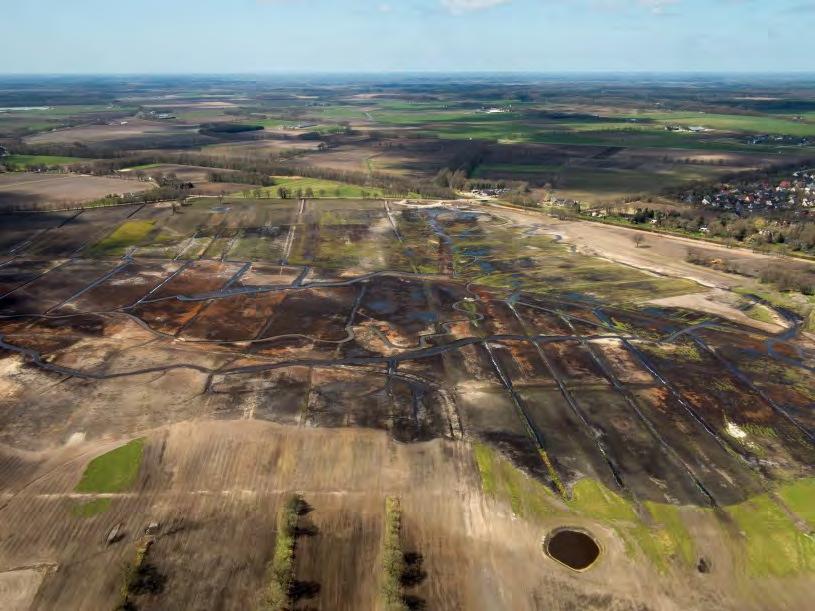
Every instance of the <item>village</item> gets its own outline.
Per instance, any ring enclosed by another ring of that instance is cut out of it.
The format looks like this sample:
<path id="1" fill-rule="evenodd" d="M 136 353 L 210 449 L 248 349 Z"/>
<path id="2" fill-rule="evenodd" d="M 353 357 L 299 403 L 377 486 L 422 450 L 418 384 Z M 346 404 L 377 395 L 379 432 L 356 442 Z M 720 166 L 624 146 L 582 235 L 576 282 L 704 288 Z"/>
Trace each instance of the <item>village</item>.
<path id="1" fill-rule="evenodd" d="M 805 169 L 792 172 L 789 177 L 771 181 L 766 179 L 750 183 L 733 184 L 725 183 L 710 191 L 701 195 L 697 192 L 690 193 L 684 198 L 687 204 L 700 205 L 704 208 L 732 212 L 740 216 L 748 216 L 753 213 L 779 211 L 792 211 L 798 216 L 810 216 L 815 206 L 815 169 Z"/>

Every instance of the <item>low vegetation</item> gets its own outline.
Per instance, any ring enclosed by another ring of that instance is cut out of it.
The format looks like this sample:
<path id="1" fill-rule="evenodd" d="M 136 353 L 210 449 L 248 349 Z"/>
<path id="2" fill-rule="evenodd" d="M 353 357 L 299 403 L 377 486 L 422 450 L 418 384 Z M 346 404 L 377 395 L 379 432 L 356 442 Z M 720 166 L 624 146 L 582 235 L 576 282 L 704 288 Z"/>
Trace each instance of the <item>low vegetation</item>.
<path id="1" fill-rule="evenodd" d="M 0 157 L 0 164 L 12 171 L 29 170 L 45 170 L 53 168 L 60 168 L 64 166 L 85 161 L 76 157 L 61 156 L 55 155 L 8 155 L 10 156 Z"/>
<path id="2" fill-rule="evenodd" d="M 780 291 L 795 292 L 805 295 L 815 295 L 815 273 L 802 269 L 791 269 L 782 265 L 774 265 L 770 264 L 758 273 L 758 279 L 763 283 L 772 285 Z M 722 257 L 709 255 L 698 249 L 690 248 L 685 259 L 692 264 L 707 267 L 728 273 L 746 276 L 751 276 L 755 274 L 742 265 Z"/>
<path id="3" fill-rule="evenodd" d="M 293 198 L 352 198 L 356 199 L 379 198 L 385 197 L 387 194 L 383 189 L 374 187 L 367 187 L 335 181 L 314 178 L 277 176 L 273 178 L 273 186 L 250 189 L 241 192 L 241 197 L 265 198 L 263 197 L 284 199 Z"/>
<path id="4" fill-rule="evenodd" d="M 99 175 L 109 175 L 123 169 L 148 169 L 164 164 L 192 166 L 210 168 L 217 173 L 226 170 L 233 170 L 247 174 L 270 176 L 311 178 L 359 186 L 371 191 L 378 189 L 390 194 L 405 196 L 409 194 L 431 199 L 453 198 L 455 194 L 449 189 L 437 186 L 429 180 L 370 171 L 359 171 L 343 170 L 304 164 L 280 158 L 267 159 L 208 155 L 199 153 L 167 152 L 144 153 L 126 156 L 114 155 L 107 149 L 84 147 L 80 150 L 70 147 L 60 147 L 60 152 L 96 157 L 94 161 L 72 165 L 70 169 L 78 172 Z M 40 151 L 29 149 L 34 153 Z"/>
<path id="5" fill-rule="evenodd" d="M 154 228 L 154 222 L 146 220 L 130 220 L 123 223 L 109 235 L 92 247 L 90 253 L 93 256 L 120 256 L 124 254 L 127 249 L 136 245 L 144 240 Z"/>
<path id="6" fill-rule="evenodd" d="M 268 578 L 268 585 L 264 596 L 263 609 L 269 611 L 283 611 L 289 608 L 291 591 L 294 581 L 294 567 L 297 523 L 304 500 L 298 495 L 293 495 L 287 498 L 277 515 L 274 554 L 267 570 Z"/>
<path id="7" fill-rule="evenodd" d="M 382 563 L 383 571 L 381 588 L 385 611 L 407 611 L 408 608 L 404 600 L 404 593 L 402 585 L 402 577 L 406 568 L 403 549 L 401 543 L 401 506 L 398 498 L 388 497 L 385 504 L 385 519 L 382 549 Z"/>
<path id="8" fill-rule="evenodd" d="M 75 517 L 88 518 L 103 513 L 109 509 L 112 503 L 112 499 L 108 498 L 99 498 L 77 505 L 72 508 L 72 513 Z"/>
<path id="9" fill-rule="evenodd" d="M 139 438 L 94 459 L 88 465 L 80 481 L 75 490 L 81 493 L 117 493 L 131 488 L 138 476 L 144 449 L 144 438 Z"/>
<path id="10" fill-rule="evenodd" d="M 145 594 L 156 595 L 163 591 L 167 576 L 161 574 L 155 566 L 149 562 L 149 554 L 154 542 L 153 538 L 145 535 L 138 541 L 134 557 L 125 567 L 119 594 L 119 601 L 116 607 L 116 611 L 133 611 L 139 608 L 136 602 L 137 597 Z"/>
<path id="11" fill-rule="evenodd" d="M 746 553 L 740 560 L 745 563 L 748 574 L 756 576 L 772 575 L 777 576 L 786 576 L 815 570 L 815 539 L 807 532 L 802 532 L 774 500 L 767 495 L 760 495 L 741 504 L 728 508 L 728 512 L 744 535 L 743 542 Z M 786 495 L 794 500 L 798 498 L 799 490 L 813 489 L 811 479 L 807 488 L 798 483 L 791 484 L 795 487 L 791 493 L 783 490 L 789 486 L 784 486 L 779 494 L 783 499 Z"/>
<path id="12" fill-rule="evenodd" d="M 748 308 L 746 312 L 747 316 L 754 320 L 769 324 L 774 324 L 775 320 L 770 310 L 761 304 L 754 304 Z"/>
<path id="13" fill-rule="evenodd" d="M 571 486 L 571 497 L 563 505 L 555 493 L 535 479 L 530 477 L 489 446 L 476 444 L 473 450 L 484 493 L 488 496 L 510 505 L 516 515 L 535 520 L 550 520 L 554 515 L 566 520 L 571 512 L 607 524 L 616 530 L 625 543 L 628 554 L 632 556 L 643 555 L 659 572 L 665 572 L 673 562 L 692 567 L 696 560 L 695 543 L 684 523 L 683 510 L 712 516 L 712 510 L 699 508 L 682 509 L 666 503 L 644 502 L 641 514 L 636 509 L 635 502 L 610 490 L 596 480 L 583 477 Z M 770 496 L 762 495 L 725 509 L 745 535 L 734 552 L 738 557 L 742 552 L 748 575 L 792 575 L 815 570 L 815 543 L 808 534 L 802 531 Z M 815 486 L 815 479 L 806 479 L 780 485 L 776 493 L 795 514 L 813 524 L 815 517 L 810 503 Z"/>
<path id="14" fill-rule="evenodd" d="M 125 568 L 123 581 L 119 592 L 120 600 L 116 607 L 116 611 L 129 611 L 136 608 L 135 604 L 132 599 L 133 595 L 133 587 L 139 573 L 145 561 L 152 543 L 152 539 L 143 539 L 138 543 L 134 557 L 130 563 Z"/>

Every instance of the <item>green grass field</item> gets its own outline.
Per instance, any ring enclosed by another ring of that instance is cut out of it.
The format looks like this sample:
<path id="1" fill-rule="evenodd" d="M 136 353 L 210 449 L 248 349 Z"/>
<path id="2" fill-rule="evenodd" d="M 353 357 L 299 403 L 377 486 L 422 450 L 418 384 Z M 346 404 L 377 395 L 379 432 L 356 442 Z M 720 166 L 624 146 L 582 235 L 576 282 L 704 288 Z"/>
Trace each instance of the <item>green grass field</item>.
<path id="1" fill-rule="evenodd" d="M 746 555 L 742 558 L 749 574 L 785 576 L 815 570 L 815 539 L 800 531 L 779 506 L 768 495 L 762 495 L 727 509 L 739 528 L 745 535 Z M 815 501 L 812 496 L 812 481 L 808 485 L 797 482 L 792 486 L 801 486 L 804 491 L 802 498 L 810 508 Z M 785 485 L 780 493 L 782 497 L 791 493 L 784 491 Z"/>
<path id="2" fill-rule="evenodd" d="M 815 135 L 815 123 L 803 123 L 769 118 L 766 122 L 757 117 L 703 115 L 704 119 L 691 117 L 687 120 L 667 119 L 649 124 L 640 124 L 611 120 L 607 122 L 539 121 L 520 119 L 516 113 L 496 115 L 441 113 L 428 119 L 420 114 L 403 113 L 397 117 L 383 116 L 394 124 L 415 125 L 420 129 L 418 135 L 448 139 L 485 140 L 508 144 L 528 143 L 603 146 L 623 146 L 635 148 L 669 148 L 726 152 L 773 153 L 793 151 L 799 154 L 815 151 L 815 147 L 770 144 L 754 145 L 747 143 L 739 134 L 754 134 L 775 133 L 793 135 Z M 669 124 L 700 125 L 721 131 L 703 133 L 673 132 L 667 131 L 664 126 Z"/>
<path id="3" fill-rule="evenodd" d="M 199 110 L 189 110 L 178 113 L 176 116 L 179 121 L 192 122 L 206 122 L 222 120 L 230 115 L 226 115 L 223 109 L 211 108 L 213 109 Z"/>
<path id="4" fill-rule="evenodd" d="M 278 189 L 282 187 L 291 191 L 293 197 L 298 189 L 305 191 L 311 187 L 315 197 L 324 198 L 344 198 L 357 199 L 362 198 L 364 192 L 371 198 L 380 198 L 385 196 L 384 190 L 374 187 L 364 187 L 335 181 L 303 177 L 274 177 L 276 183 L 274 186 L 259 188 L 264 197 L 278 198 Z M 240 197 L 246 197 L 248 191 L 248 197 L 254 197 L 256 189 L 252 188 L 234 195 Z"/>
<path id="5" fill-rule="evenodd" d="M 317 119 L 330 120 L 349 120 L 366 118 L 364 108 L 353 106 L 328 106 L 309 110 L 309 115 Z"/>
<path id="6" fill-rule="evenodd" d="M 81 493 L 117 493 L 128 489 L 133 485 L 138 475 L 144 450 L 144 439 L 140 438 L 132 441 L 92 460 L 88 465 L 81 480 L 74 490 Z"/>
<path id="7" fill-rule="evenodd" d="M 659 113 L 647 113 L 638 116 L 655 120 L 664 125 L 675 124 L 687 127 L 694 126 L 700 126 L 715 130 L 728 131 L 756 134 L 774 134 L 800 137 L 815 136 L 815 122 L 809 122 L 797 121 L 770 116 L 715 114 L 699 112 L 661 112 Z"/>
<path id="8" fill-rule="evenodd" d="M 799 516 L 808 522 L 811 527 L 815 529 L 815 479 L 805 479 L 796 481 L 782 487 L 778 493 L 781 498 L 788 507 Z"/>
<path id="9" fill-rule="evenodd" d="M 638 194 L 655 194 L 668 187 L 679 186 L 695 181 L 714 180 L 726 172 L 726 168 L 714 166 L 674 165 L 635 170 L 579 167 L 568 167 L 558 173 L 557 192 L 563 196 L 591 203 Z"/>
<path id="10" fill-rule="evenodd" d="M 651 519 L 646 523 L 640 518 L 633 501 L 625 496 L 612 491 L 596 480 L 584 478 L 575 483 L 564 505 L 550 489 L 524 473 L 498 452 L 486 445 L 476 444 L 473 449 L 473 456 L 485 495 L 508 504 L 516 515 L 531 519 L 546 520 L 557 517 L 563 522 L 572 513 L 606 524 L 614 529 L 624 541 L 629 556 L 643 557 L 661 572 L 665 572 L 672 562 L 691 567 L 696 560 L 695 543 L 683 519 L 684 511 L 712 517 L 712 509 L 683 509 L 673 505 L 646 501 L 642 506 Z M 725 508 L 744 537 L 733 541 L 734 553 L 744 564 L 746 574 L 785 576 L 815 572 L 815 540 L 797 528 L 795 524 L 768 495 L 761 495 Z M 815 479 L 806 479 L 782 484 L 775 492 L 791 510 L 812 524 L 815 519 Z"/>
<path id="11" fill-rule="evenodd" d="M 121 256 L 129 247 L 134 246 L 144 240 L 154 228 L 154 222 L 145 220 L 131 220 L 123 223 L 109 235 L 96 244 L 91 249 L 91 254 L 95 256 Z"/>

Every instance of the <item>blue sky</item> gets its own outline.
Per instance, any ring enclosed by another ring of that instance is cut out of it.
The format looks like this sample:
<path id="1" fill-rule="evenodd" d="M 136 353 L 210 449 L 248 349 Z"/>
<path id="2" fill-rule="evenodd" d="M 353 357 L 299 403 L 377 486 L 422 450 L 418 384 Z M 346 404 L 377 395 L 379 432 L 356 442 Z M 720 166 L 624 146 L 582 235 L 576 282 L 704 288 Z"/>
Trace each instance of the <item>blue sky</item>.
<path id="1" fill-rule="evenodd" d="M 815 71 L 815 0 L 441 0 L 30 0 L 4 2 L 0 35 L 0 73 L 209 73 L 423 71 L 643 71 L 770 72 Z"/>

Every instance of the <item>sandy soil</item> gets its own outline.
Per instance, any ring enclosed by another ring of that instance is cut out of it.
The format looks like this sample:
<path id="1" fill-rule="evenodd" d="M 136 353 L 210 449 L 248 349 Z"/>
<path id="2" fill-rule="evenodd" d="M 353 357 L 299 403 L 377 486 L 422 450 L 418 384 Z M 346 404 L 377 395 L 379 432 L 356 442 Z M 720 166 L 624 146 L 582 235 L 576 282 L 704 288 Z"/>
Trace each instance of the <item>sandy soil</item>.
<path id="1" fill-rule="evenodd" d="M 37 568 L 26 568 L 22 569 L 5 571 L 0 572 L 0 604 L 5 611 L 25 611 L 29 609 L 44 578 L 44 571 Z"/>
<path id="2" fill-rule="evenodd" d="M 773 311 L 767 310 L 774 320 L 772 324 L 752 319 L 741 311 L 738 307 L 739 298 L 730 293 L 720 289 L 713 289 L 703 293 L 653 300 L 649 303 L 661 306 L 683 308 L 705 312 L 725 318 L 739 323 L 757 328 L 767 332 L 777 334 L 787 328 L 787 324 Z"/>

